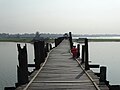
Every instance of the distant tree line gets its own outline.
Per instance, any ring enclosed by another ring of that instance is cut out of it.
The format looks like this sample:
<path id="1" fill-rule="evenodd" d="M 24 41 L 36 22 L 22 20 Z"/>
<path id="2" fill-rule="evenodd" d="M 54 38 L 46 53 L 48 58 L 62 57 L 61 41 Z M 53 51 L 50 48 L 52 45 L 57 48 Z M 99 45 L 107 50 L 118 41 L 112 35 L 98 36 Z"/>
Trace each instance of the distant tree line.
<path id="1" fill-rule="evenodd" d="M 0 33 L 0 38 L 32 38 L 36 35 L 34 34 L 26 34 L 28 33 L 22 34 L 14 34 L 4 33 Z"/>
<path id="2" fill-rule="evenodd" d="M 37 33 L 33 33 L 29 34 L 30 33 L 18 34 L 20 33 L 16 34 L 4 33 L 0 33 L 0 38 L 54 38 L 52 39 L 63 36 L 63 34 L 53 34 L 47 33 L 43 33 L 35 32 Z"/>
<path id="3" fill-rule="evenodd" d="M 64 35 L 62 34 L 53 34 L 47 33 L 43 33 L 35 32 L 37 33 L 33 33 L 29 34 L 30 33 L 18 34 L 20 33 L 16 34 L 4 33 L 0 33 L 0 37 L 1 39 L 4 38 L 31 38 L 35 39 L 42 38 L 47 38 L 52 39 L 50 38 L 54 39 L 58 37 L 62 37 Z M 107 37 L 105 36 L 109 37 L 110 35 L 110 37 L 115 36 L 120 36 L 120 34 L 74 34 L 71 36 L 76 37 Z"/>

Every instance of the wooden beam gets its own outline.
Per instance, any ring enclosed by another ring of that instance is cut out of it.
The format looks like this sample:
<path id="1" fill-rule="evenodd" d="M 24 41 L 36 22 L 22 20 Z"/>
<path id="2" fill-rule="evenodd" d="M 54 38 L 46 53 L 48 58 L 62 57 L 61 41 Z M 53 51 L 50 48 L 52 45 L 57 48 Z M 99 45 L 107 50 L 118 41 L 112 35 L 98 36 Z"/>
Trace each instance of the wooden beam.
<path id="1" fill-rule="evenodd" d="M 88 66 L 91 68 L 99 68 L 100 66 L 101 65 L 97 65 L 93 64 L 95 65 L 92 64 Z"/>

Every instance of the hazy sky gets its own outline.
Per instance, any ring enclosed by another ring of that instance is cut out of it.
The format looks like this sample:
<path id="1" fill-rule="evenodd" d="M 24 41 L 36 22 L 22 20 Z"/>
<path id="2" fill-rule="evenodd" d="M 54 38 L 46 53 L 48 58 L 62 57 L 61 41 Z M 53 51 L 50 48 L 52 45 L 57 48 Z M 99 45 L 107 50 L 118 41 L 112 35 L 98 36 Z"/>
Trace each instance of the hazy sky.
<path id="1" fill-rule="evenodd" d="M 96 34 L 100 33 L 105 34 L 107 33 L 112 34 L 112 33 L 116 34 L 120 34 L 120 0 L 0 0 L 0 33 L 6 32 L 13 33 L 35 33 L 36 31 L 48 33 L 63 33 L 71 31 L 72 32 L 78 34 Z"/>

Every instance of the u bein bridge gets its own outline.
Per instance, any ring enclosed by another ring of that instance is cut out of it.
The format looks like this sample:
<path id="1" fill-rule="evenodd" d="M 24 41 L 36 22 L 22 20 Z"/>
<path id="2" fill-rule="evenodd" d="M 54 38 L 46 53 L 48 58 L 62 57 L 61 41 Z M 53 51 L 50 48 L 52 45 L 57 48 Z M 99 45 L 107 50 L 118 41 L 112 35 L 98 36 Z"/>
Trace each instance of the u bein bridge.
<path id="1" fill-rule="evenodd" d="M 106 67 L 104 66 L 99 67 L 99 65 L 91 65 L 89 64 L 88 55 L 88 40 L 86 37 L 83 41 L 83 38 L 80 43 L 77 45 L 78 51 L 77 58 L 72 58 L 72 55 L 70 51 L 73 47 L 72 35 L 70 31 L 68 37 L 60 37 L 56 39 L 55 40 L 55 47 L 53 48 L 51 44 L 47 43 L 44 41 L 38 41 L 34 42 L 34 53 L 35 58 L 34 60 L 35 64 L 28 64 L 27 57 L 27 48 L 26 50 L 27 45 L 25 45 L 22 49 L 19 43 L 17 46 L 18 48 L 18 58 L 19 64 L 17 67 L 17 83 L 14 85 L 17 87 L 5 87 L 5 90 L 120 90 L 120 86 L 118 85 L 109 85 L 109 81 L 106 80 Z M 89 68 L 100 68 L 100 73 L 95 73 Z M 29 67 L 33 67 L 35 68 L 33 72 L 29 72 L 28 69 Z M 80 53 L 80 49 L 82 50 L 81 54 Z M 82 45 L 82 48 L 80 48 L 80 45 Z M 79 58 L 80 56 L 81 55 L 82 58 Z"/>

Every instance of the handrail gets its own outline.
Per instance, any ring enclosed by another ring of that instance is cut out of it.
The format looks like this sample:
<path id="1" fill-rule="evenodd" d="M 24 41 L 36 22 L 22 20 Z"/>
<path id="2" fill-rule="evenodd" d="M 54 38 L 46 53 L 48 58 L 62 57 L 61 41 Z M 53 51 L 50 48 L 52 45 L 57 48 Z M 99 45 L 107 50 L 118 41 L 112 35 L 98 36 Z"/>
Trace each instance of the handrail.
<path id="1" fill-rule="evenodd" d="M 23 90 L 27 90 L 30 85 L 38 75 L 39 74 L 46 63 L 50 54 L 53 49 L 48 53 L 48 54 L 46 58 L 44 63 L 43 63 L 41 67 L 38 71 L 30 81 Z"/>
<path id="2" fill-rule="evenodd" d="M 38 75 L 39 74 L 46 63 L 50 54 L 53 50 L 53 49 L 49 52 L 48 53 L 48 54 L 46 58 L 44 63 L 42 65 L 38 71 L 30 81 L 23 90 L 27 90 L 30 85 Z M 56 47 L 55 47 L 56 49 L 59 45 Z"/>
<path id="3" fill-rule="evenodd" d="M 101 90 L 96 83 L 88 73 L 89 72 L 86 72 L 78 59 L 76 59 L 77 63 L 79 64 L 81 68 L 85 73 L 93 84 L 95 86 L 96 90 Z"/>

